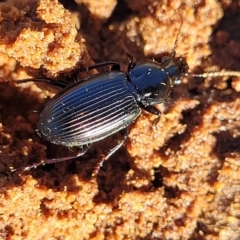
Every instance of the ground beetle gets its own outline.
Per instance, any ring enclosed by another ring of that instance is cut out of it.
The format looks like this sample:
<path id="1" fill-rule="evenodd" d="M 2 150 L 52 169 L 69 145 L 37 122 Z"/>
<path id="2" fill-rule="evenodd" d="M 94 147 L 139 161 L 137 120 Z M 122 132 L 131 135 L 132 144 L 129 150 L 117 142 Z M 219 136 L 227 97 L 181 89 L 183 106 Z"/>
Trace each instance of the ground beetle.
<path id="1" fill-rule="evenodd" d="M 136 63 L 130 55 L 128 55 L 130 62 L 126 73 L 120 70 L 120 65 L 116 62 L 105 62 L 91 66 L 88 70 L 104 66 L 112 66 L 109 70 L 78 81 L 72 84 L 67 83 L 50 79 L 31 79 L 19 80 L 18 83 L 33 81 L 47 82 L 52 85 L 62 88 L 47 104 L 40 115 L 39 121 L 37 125 L 37 132 L 39 136 L 48 141 L 55 144 L 71 147 L 76 146 L 81 147 L 81 150 L 74 156 L 52 159 L 47 159 L 43 161 L 24 168 L 25 171 L 42 164 L 59 162 L 75 158 L 84 154 L 89 148 L 91 144 L 117 132 L 121 131 L 125 134 L 122 140 L 104 156 L 100 160 L 94 172 L 97 173 L 104 160 L 108 159 L 111 155 L 121 147 L 127 138 L 128 134 L 128 126 L 135 121 L 140 114 L 142 109 L 156 115 L 155 124 L 158 122 L 161 113 L 154 105 L 161 103 L 168 97 L 174 84 L 179 83 L 180 78 L 188 72 L 188 66 L 184 58 L 180 57 L 175 57 L 175 52 L 169 57 L 163 57 L 159 63 L 153 60 L 146 60 Z"/>

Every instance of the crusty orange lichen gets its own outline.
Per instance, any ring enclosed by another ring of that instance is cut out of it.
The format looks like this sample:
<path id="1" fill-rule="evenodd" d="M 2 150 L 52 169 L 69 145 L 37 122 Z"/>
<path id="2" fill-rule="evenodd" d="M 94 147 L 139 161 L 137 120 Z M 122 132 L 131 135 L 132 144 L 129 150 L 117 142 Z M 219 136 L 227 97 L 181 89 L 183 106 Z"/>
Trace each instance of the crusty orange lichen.
<path id="1" fill-rule="evenodd" d="M 1 24 L 0 28 L 1 32 L 0 37 L 0 51 L 6 53 L 20 62 L 22 66 L 37 69 L 42 68 L 48 71 L 50 75 L 55 75 L 65 70 L 74 68 L 74 67 L 79 61 L 83 61 L 83 65 L 87 65 L 89 60 L 83 43 L 85 39 L 77 37 L 76 23 L 70 12 L 65 9 L 57 0 L 31 1 L 26 0 L 24 3 L 18 3 L 18 1 L 14 1 L 15 6 L 9 5 L 5 5 L 1 10 Z M 11 29 L 13 25 L 15 29 Z"/>

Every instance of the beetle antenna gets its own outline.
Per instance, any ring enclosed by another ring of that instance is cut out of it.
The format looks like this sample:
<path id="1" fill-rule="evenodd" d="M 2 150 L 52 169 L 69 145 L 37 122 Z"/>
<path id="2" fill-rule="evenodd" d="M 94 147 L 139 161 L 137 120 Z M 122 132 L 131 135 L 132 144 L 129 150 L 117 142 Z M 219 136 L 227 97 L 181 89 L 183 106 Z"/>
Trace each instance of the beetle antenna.
<path id="1" fill-rule="evenodd" d="M 176 54 L 176 49 L 178 42 L 178 38 L 180 34 L 182 26 L 183 26 L 183 19 L 181 15 L 180 14 L 181 19 L 181 23 L 177 33 L 176 38 L 175 40 L 173 49 L 172 54 L 172 58 L 174 58 Z"/>
<path id="2" fill-rule="evenodd" d="M 211 77 L 240 77 L 240 72 L 236 71 L 222 71 L 220 72 L 208 72 L 200 74 L 187 74 L 187 76 L 194 77 L 204 78 Z"/>

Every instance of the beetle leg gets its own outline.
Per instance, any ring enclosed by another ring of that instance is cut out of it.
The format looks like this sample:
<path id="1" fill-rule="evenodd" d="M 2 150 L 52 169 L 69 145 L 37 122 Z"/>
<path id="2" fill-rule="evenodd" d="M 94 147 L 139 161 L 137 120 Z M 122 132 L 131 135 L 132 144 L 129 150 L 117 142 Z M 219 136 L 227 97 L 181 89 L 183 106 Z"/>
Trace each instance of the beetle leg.
<path id="1" fill-rule="evenodd" d="M 157 115 L 157 118 L 155 118 L 153 124 L 154 128 L 155 128 L 159 121 L 161 116 L 161 114 L 160 110 L 153 106 L 141 106 L 144 110 L 152 114 Z"/>
<path id="2" fill-rule="evenodd" d="M 136 60 L 133 55 L 130 54 L 127 48 L 123 42 L 121 42 L 120 46 L 121 44 L 121 46 L 124 50 L 129 60 L 128 71 L 128 72 L 132 70 L 135 66 L 136 64 Z"/>
<path id="3" fill-rule="evenodd" d="M 100 169 L 103 165 L 103 162 L 109 159 L 111 156 L 112 155 L 122 146 L 128 137 L 129 130 L 127 129 L 129 128 L 126 128 L 120 131 L 123 133 L 123 138 L 114 148 L 110 149 L 108 153 L 107 154 L 102 156 L 102 157 L 98 162 L 96 166 L 92 175 L 92 176 L 96 176 L 98 173 Z"/>
<path id="4" fill-rule="evenodd" d="M 54 86 L 61 88 L 64 88 L 72 84 L 71 82 L 68 83 L 63 81 L 55 80 L 47 78 L 34 78 L 32 79 L 25 79 L 15 81 L 18 83 L 34 82 L 42 82 L 47 83 Z M 106 61 L 108 62 L 97 63 L 86 68 L 81 68 L 75 71 L 77 72 L 90 71 L 90 70 L 106 66 L 111 66 L 111 71 L 114 70 L 120 70 L 120 66 L 118 62 L 116 61 Z M 77 81 L 79 81 L 78 77 L 76 77 L 77 79 Z M 76 73 L 73 74 L 76 75 Z M 71 78 L 73 77 L 72 75 Z"/>
<path id="5" fill-rule="evenodd" d="M 111 70 L 120 70 L 120 66 L 118 62 L 116 61 L 107 61 L 105 62 L 97 63 L 88 67 L 84 68 L 86 67 L 81 68 L 76 70 L 76 72 L 81 72 L 85 71 L 87 72 L 93 69 L 95 69 L 106 66 L 111 66 Z"/>
<path id="6" fill-rule="evenodd" d="M 89 79 L 88 75 L 86 78 L 79 78 L 78 73 L 83 72 L 88 72 L 92 70 L 93 69 L 95 69 L 106 66 L 111 66 L 110 71 L 116 70 L 118 71 L 120 70 L 120 66 L 118 62 L 114 61 L 106 61 L 108 62 L 97 63 L 88 67 L 84 68 L 85 67 L 76 70 L 74 74 L 72 74 L 69 78 L 75 82 L 80 82 L 88 80 Z"/>
<path id="7" fill-rule="evenodd" d="M 136 63 L 136 58 L 135 60 L 134 56 L 130 55 L 127 51 L 126 54 L 129 60 L 128 71 L 129 72 L 130 71 L 135 67 Z"/>
<path id="8" fill-rule="evenodd" d="M 60 88 L 64 88 L 70 85 L 69 83 L 61 81 L 51 79 L 47 78 L 35 78 L 31 79 L 26 79 L 18 80 L 15 82 L 20 83 L 33 82 L 42 82 L 47 83 L 49 84 Z"/>
<path id="9" fill-rule="evenodd" d="M 108 61 L 106 62 L 98 63 L 89 67 L 88 70 L 91 70 L 97 68 L 106 66 L 110 66 L 111 64 L 111 70 L 120 70 L 120 66 L 118 62 L 116 61 Z"/>
<path id="10" fill-rule="evenodd" d="M 20 170 L 26 171 L 30 170 L 30 169 L 38 167 L 38 166 L 52 163 L 60 162 L 74 159 L 81 156 L 85 154 L 89 148 L 89 145 L 84 145 L 81 150 L 76 154 L 78 155 L 66 157 L 60 158 L 45 159 L 45 160 L 38 163 L 34 163 L 31 165 L 27 166 Z M 19 169 L 12 169 L 11 171 L 13 172 Z"/>

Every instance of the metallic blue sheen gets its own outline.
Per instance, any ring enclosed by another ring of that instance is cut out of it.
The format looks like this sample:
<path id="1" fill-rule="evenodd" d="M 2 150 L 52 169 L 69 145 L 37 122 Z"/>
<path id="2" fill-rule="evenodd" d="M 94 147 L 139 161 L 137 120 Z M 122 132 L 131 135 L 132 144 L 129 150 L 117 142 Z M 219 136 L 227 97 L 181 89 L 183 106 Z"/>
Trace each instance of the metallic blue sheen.
<path id="1" fill-rule="evenodd" d="M 66 146 L 78 146 L 87 144 L 98 141 L 130 125 L 139 115 L 141 111 L 135 98 L 136 92 L 132 85 L 127 79 L 125 73 L 118 71 L 113 71 L 102 74 L 99 74 L 87 80 L 80 83 L 76 83 L 64 89 L 57 94 L 50 100 L 41 114 L 38 124 L 38 131 L 43 138 L 53 143 Z"/>
<path id="2" fill-rule="evenodd" d="M 188 67 L 184 58 L 166 57 L 159 63 L 153 60 L 145 60 L 137 64 L 130 64 L 129 72 L 125 73 L 119 70 L 113 70 L 95 75 L 70 85 L 64 88 L 55 95 L 47 104 L 41 114 L 38 124 L 38 134 L 44 139 L 56 144 L 67 146 L 81 146 L 93 143 L 126 128 L 135 121 L 140 114 L 142 108 L 158 116 L 157 122 L 160 117 L 160 111 L 153 106 L 161 103 L 167 98 L 175 82 L 177 83 L 182 73 L 186 72 Z"/>

